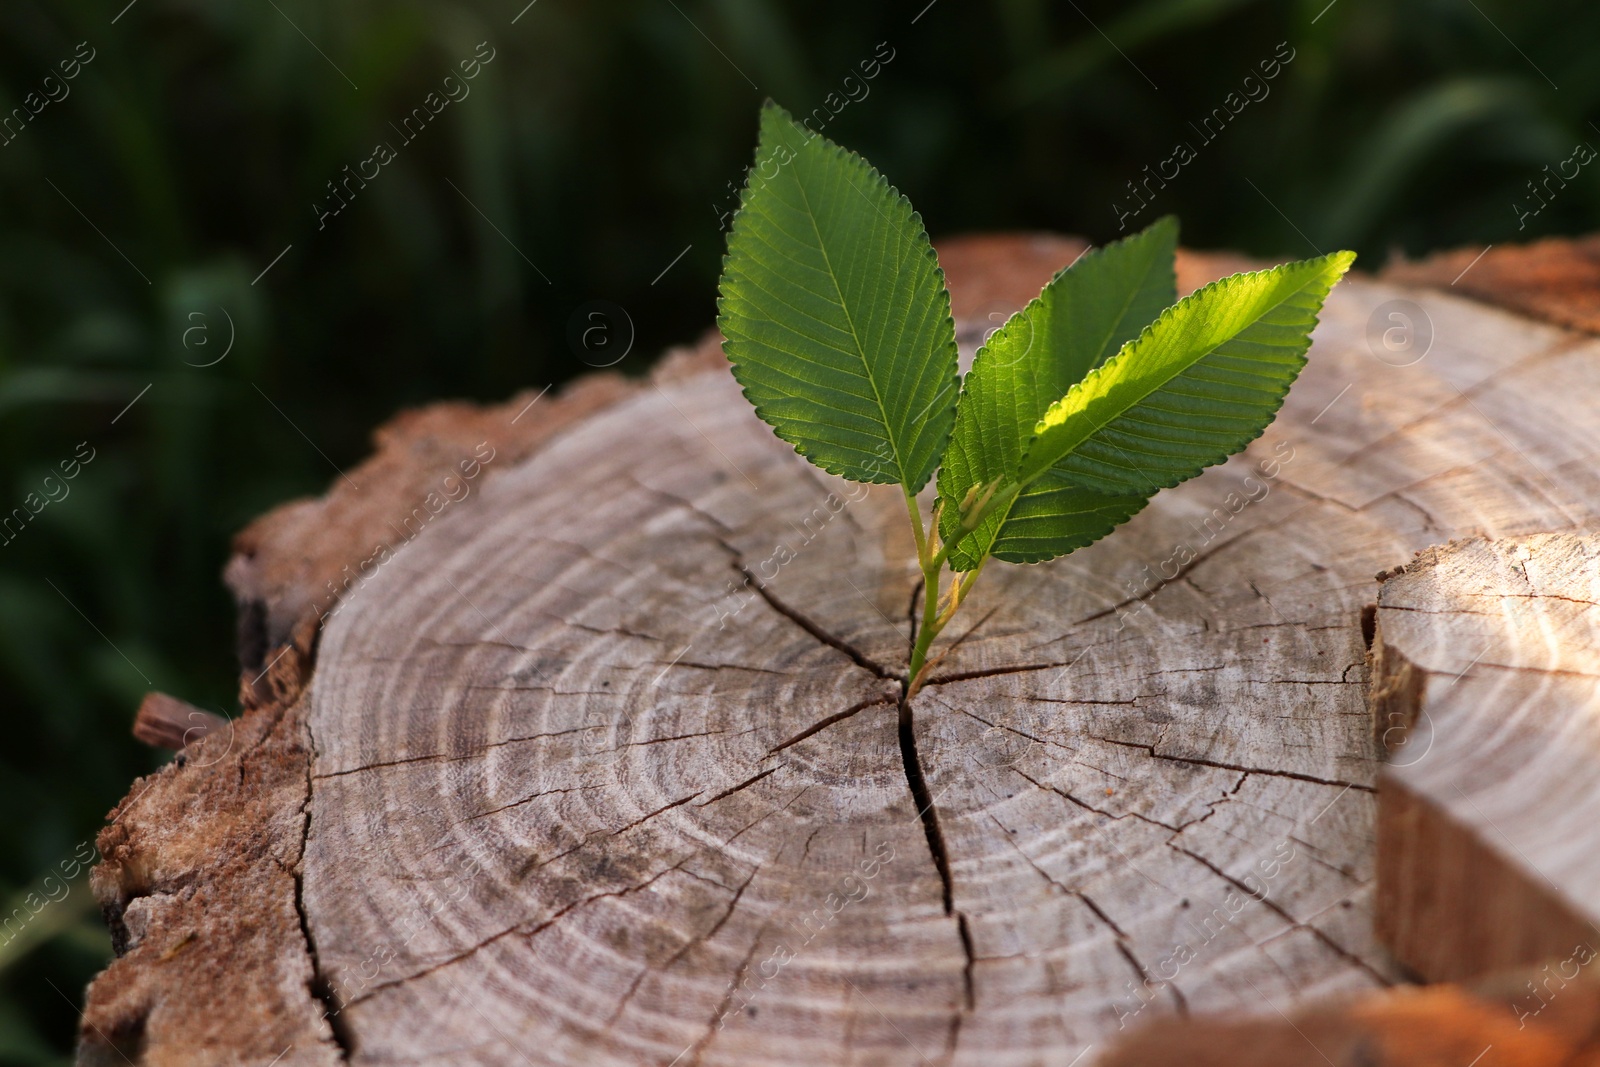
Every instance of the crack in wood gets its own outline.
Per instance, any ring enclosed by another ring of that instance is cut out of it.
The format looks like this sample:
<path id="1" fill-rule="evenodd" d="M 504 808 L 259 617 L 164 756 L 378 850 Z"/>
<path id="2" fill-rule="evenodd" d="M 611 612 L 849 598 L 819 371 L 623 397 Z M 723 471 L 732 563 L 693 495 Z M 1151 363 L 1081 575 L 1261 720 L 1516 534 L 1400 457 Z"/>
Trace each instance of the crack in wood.
<path id="1" fill-rule="evenodd" d="M 1167 846 L 1200 864 L 1251 899 L 1260 903 L 1280 917 L 1289 926 L 1285 933 L 1298 929 L 1304 930 L 1325 947 L 1346 961 L 1357 967 L 1383 987 L 1388 987 L 1395 984 L 1363 958 L 1346 948 L 1321 929 L 1309 923 L 1303 923 L 1296 919 L 1285 909 L 1270 898 L 1265 891 L 1259 892 L 1251 889 L 1241 881 L 1228 874 L 1208 859 L 1182 846 L 1169 841 Z"/>
<path id="2" fill-rule="evenodd" d="M 657 642 L 663 642 L 665 638 L 633 630 L 622 626 L 607 628 L 595 626 L 566 619 L 556 619 L 563 625 L 599 636 L 622 636 Z"/>
<path id="3" fill-rule="evenodd" d="M 1190 573 L 1215 556 L 1228 549 L 1263 531 L 1274 528 L 1275 523 L 1264 523 L 1246 529 L 1225 541 L 1205 548 L 1186 563 L 1181 565 L 1171 578 L 1166 578 L 1133 597 L 1129 597 L 1066 625 L 1061 634 L 1052 640 L 1029 646 L 1026 651 L 1049 647 L 1067 639 L 1075 631 L 1091 623 L 1117 613 L 1130 606 L 1150 601 L 1168 585 L 1188 580 Z M 1060 663 L 1052 666 L 1065 666 Z"/>
<path id="4" fill-rule="evenodd" d="M 313 782 L 336 778 L 374 770 L 434 762 L 457 762 L 475 759 L 492 750 L 508 745 L 557 737 L 604 728 L 600 726 L 584 726 L 565 730 L 542 733 L 506 739 L 481 745 L 468 752 L 454 755 L 433 754 L 383 761 L 312 775 Z"/>
<path id="5" fill-rule="evenodd" d="M 904 772 L 914 805 L 914 812 L 922 824 L 932 860 L 940 878 L 943 910 L 947 916 L 953 915 L 953 887 L 945 845 L 933 799 L 929 792 L 917 749 L 911 703 L 902 698 L 899 705 L 898 734 Z"/>
<path id="6" fill-rule="evenodd" d="M 518 800 L 468 817 L 466 821 L 474 821 L 507 811 L 546 796 L 566 794 L 576 792 L 582 792 L 605 788 L 604 784 L 558 788 L 540 791 Z"/>
<path id="7" fill-rule="evenodd" d="M 807 784 L 799 789 L 789 801 L 781 807 L 767 812 L 759 816 L 730 836 L 724 844 L 730 845 L 749 830 L 767 819 L 786 811 L 812 788 L 812 784 Z"/>
<path id="8" fill-rule="evenodd" d="M 946 916 L 957 919 L 957 931 L 963 954 L 963 1000 L 953 1014 L 947 1041 L 949 1055 L 953 1057 L 959 1037 L 963 1014 L 972 1011 L 975 1003 L 974 982 L 974 951 L 966 914 L 954 907 L 953 881 L 946 843 L 917 749 L 912 703 L 903 693 L 899 704 L 898 733 L 904 771 L 916 814 L 922 824 L 930 855 L 941 884 L 943 909 Z"/>
<path id="9" fill-rule="evenodd" d="M 1080 799 L 1069 792 L 1058 787 L 1038 780 L 1015 767 L 1010 767 L 1012 771 L 1041 790 L 1053 793 L 1081 808 L 1092 813 L 1114 821 L 1133 818 L 1174 834 L 1181 834 L 1186 827 L 1203 820 L 1197 819 L 1177 827 L 1131 810 L 1122 815 L 1118 815 L 1108 810 L 1096 807 Z"/>
<path id="10" fill-rule="evenodd" d="M 1365 443 L 1340 460 L 1336 470 L 1355 464 L 1396 441 L 1403 441 L 1412 436 L 1416 428 L 1465 406 L 1476 408 L 1474 398 L 1499 385 L 1500 379 L 1515 376 L 1545 360 L 1559 357 L 1590 342 L 1586 337 L 1567 337 L 1547 348 L 1522 357 L 1496 370 L 1465 389 L 1451 385 L 1455 395 L 1373 440 Z M 1408 485 L 1395 491 L 1403 491 L 1412 487 Z"/>
<path id="11" fill-rule="evenodd" d="M 914 652 L 918 627 L 920 623 L 919 600 L 925 586 L 925 578 L 919 576 L 912 585 L 907 612 L 910 625 L 907 647 L 907 657 L 908 663 Z"/>
<path id="12" fill-rule="evenodd" d="M 640 489 L 666 501 L 675 508 L 687 511 L 705 522 L 714 529 L 719 538 L 733 537 L 737 532 L 693 501 L 687 498 L 663 489 L 643 483 L 633 473 L 626 473 L 621 476 Z"/>
<path id="13" fill-rule="evenodd" d="M 1250 767 L 1197 757 L 1187 757 L 1158 753 L 1153 745 L 1090 735 L 1086 735 L 1103 743 L 1142 750 L 1155 759 L 1259 775 L 1297 780 L 1327 786 L 1343 787 L 1376 794 L 1376 786 L 1335 779 L 1330 779 L 1297 772 L 1266 768 Z"/>
<path id="14" fill-rule="evenodd" d="M 642 882 L 619 889 L 609 890 L 587 896 L 562 907 L 546 918 L 530 926 L 525 922 L 519 922 L 482 939 L 470 947 L 411 973 L 370 985 L 347 1004 L 347 1008 L 370 999 L 386 989 L 420 979 L 466 960 L 489 946 L 509 937 L 520 935 L 530 939 L 550 928 L 567 915 L 597 901 L 625 896 L 645 889 L 669 874 L 681 871 L 682 865 L 695 854 L 691 853 L 676 863 L 656 873 Z"/>
<path id="15" fill-rule="evenodd" d="M 654 745 L 721 735 L 726 730 L 710 730 L 691 733 L 665 736 L 657 738 L 651 738 L 627 742 L 607 750 L 607 754 L 621 751 L 628 748 Z"/>
<path id="16" fill-rule="evenodd" d="M 354 1035 L 341 1015 L 343 1009 L 321 962 L 312 930 L 304 897 L 304 858 L 311 831 L 311 799 L 314 782 L 311 770 L 315 760 L 315 744 L 308 727 L 302 720 L 301 727 L 305 733 L 309 750 L 305 763 L 305 791 L 301 806 L 301 820 L 300 861 L 290 871 L 293 887 L 293 904 L 311 968 L 308 990 L 312 998 L 322 1006 L 322 1020 L 327 1024 L 340 1062 L 349 1062 L 356 1049 Z"/>
<path id="17" fill-rule="evenodd" d="M 765 932 L 764 925 L 752 940 L 751 946 L 737 967 L 723 998 L 708 1021 L 705 1033 L 674 1060 L 671 1067 L 675 1067 L 683 1057 L 692 1053 L 692 1057 L 683 1067 L 698 1067 L 705 1049 L 721 1028 L 718 1024 L 725 1015 L 735 993 L 743 982 L 746 973 Z"/>
<path id="18" fill-rule="evenodd" d="M 1287 835 L 1287 839 L 1305 850 L 1306 857 L 1323 868 L 1337 874 L 1342 878 L 1359 886 L 1369 885 L 1371 881 L 1357 878 L 1344 867 L 1334 865 L 1317 855 L 1318 847 L 1292 834 Z"/>
<path id="19" fill-rule="evenodd" d="M 963 969 L 963 986 L 965 1011 L 969 1013 L 975 1010 L 974 977 L 975 956 L 972 937 L 967 916 L 963 911 L 957 910 L 955 914 L 957 919 L 958 930 L 965 957 Z"/>
<path id="20" fill-rule="evenodd" d="M 807 616 L 785 603 L 745 566 L 741 551 L 725 540 L 719 539 L 721 546 L 732 555 L 732 567 L 747 580 L 747 584 L 775 611 L 792 622 L 820 642 L 844 654 L 860 667 L 884 679 L 901 680 L 902 674 L 889 670 L 876 662 L 846 641 L 829 632 Z"/>
<path id="21" fill-rule="evenodd" d="M 707 943 L 717 934 L 732 916 L 745 892 L 762 868 L 759 863 L 748 877 L 733 891 L 726 908 L 707 931 L 690 939 L 659 966 L 647 964 L 633 980 L 606 1021 L 606 1026 L 614 1026 L 620 1019 L 644 979 L 653 973 L 664 974 L 696 946 Z"/>
<path id="22" fill-rule="evenodd" d="M 704 807 L 721 800 L 759 782 L 783 768 L 779 766 L 761 771 L 747 779 L 720 792 L 696 807 Z"/>
<path id="23" fill-rule="evenodd" d="M 1023 664 L 999 667 L 978 669 L 930 677 L 925 681 L 924 688 L 939 685 L 1010 674 L 1024 673 L 1042 670 L 1070 667 L 1072 663 L 1054 663 Z"/>
<path id="24" fill-rule="evenodd" d="M 673 666 L 712 671 L 733 670 L 767 674 L 782 677 L 789 677 L 785 672 L 733 663 L 724 663 L 716 664 L 684 659 L 672 661 Z"/>
<path id="25" fill-rule="evenodd" d="M 1131 810 L 1122 815 L 1117 815 L 1105 809 L 1098 808 L 1055 786 L 1040 782 L 1011 765 L 1011 770 L 1027 780 L 1037 788 L 1054 793 L 1084 809 L 1114 821 L 1134 818 L 1178 835 L 1212 817 L 1219 806 L 1236 796 L 1252 772 L 1240 770 L 1238 779 L 1225 795 L 1216 801 L 1205 804 L 1206 813 L 1176 827 Z M 1059 748 L 1071 755 L 1076 763 L 1123 781 L 1129 780 L 1124 776 L 1117 775 L 1105 768 L 1079 759 L 1079 751 L 1052 740 L 1038 737 L 1008 724 L 992 723 L 966 709 L 955 709 L 971 718 L 990 727 L 1004 729 L 1034 742 Z M 1201 790 L 1197 790 L 1180 798 L 1186 801 L 1198 795 Z M 1160 745 L 1165 735 L 1165 726 L 1156 743 Z"/>
<path id="26" fill-rule="evenodd" d="M 653 811 L 614 831 L 597 830 L 587 834 L 573 846 L 543 860 L 536 857 L 531 858 L 519 867 L 515 873 L 514 880 L 520 882 L 538 870 L 565 857 L 582 850 L 598 838 L 614 838 L 659 815 L 688 803 L 702 794 L 705 790 L 699 790 Z"/>
<path id="27" fill-rule="evenodd" d="M 766 754 L 767 758 L 779 752 L 811 737 L 832 725 L 850 718 L 867 708 L 896 703 L 893 696 L 886 695 L 880 697 L 864 700 L 841 711 L 828 716 L 784 741 L 772 747 Z"/>
<path id="28" fill-rule="evenodd" d="M 933 662 L 937 663 L 952 655 L 981 627 L 991 619 L 1001 608 L 1004 604 L 997 604 L 976 621 L 962 634 L 938 653 Z"/>
<path id="29" fill-rule="evenodd" d="M 1148 986 L 1152 984 L 1147 969 L 1133 951 L 1127 934 L 1115 920 L 1084 890 L 1061 883 L 1035 861 L 1013 838 L 1013 832 L 990 813 L 990 818 L 1002 831 L 1002 837 L 1042 879 L 1060 891 L 1076 898 L 1112 933 L 1113 945 L 1124 960 L 1133 970 L 1137 978 Z M 1175 1005 L 1180 1014 L 1187 1014 L 1187 1002 L 1180 990 L 1172 989 Z"/>

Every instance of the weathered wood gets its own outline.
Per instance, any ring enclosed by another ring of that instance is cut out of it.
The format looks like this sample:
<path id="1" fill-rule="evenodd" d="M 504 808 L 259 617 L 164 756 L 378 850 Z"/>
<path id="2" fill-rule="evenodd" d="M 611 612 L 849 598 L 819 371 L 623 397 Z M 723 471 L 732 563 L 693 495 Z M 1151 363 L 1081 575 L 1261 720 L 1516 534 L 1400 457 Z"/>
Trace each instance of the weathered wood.
<path id="1" fill-rule="evenodd" d="M 1256 1064 L 1460 1064 L 1493 1047 L 1496 1062 L 1548 1067 L 1600 1061 L 1600 979 L 1591 966 L 1600 953 L 1595 790 L 1600 781 L 1600 614 L 1600 536 L 1551 534 L 1497 541 L 1477 537 L 1426 550 L 1406 566 L 1387 572 L 1373 618 L 1371 698 L 1377 745 L 1389 758 L 1379 777 L 1377 930 L 1400 962 L 1424 978 L 1468 983 L 1400 991 L 1312 1009 L 1294 1019 L 1216 1020 L 1149 1027 L 1122 1043 L 1103 1066 L 1165 1062 Z M 1228 1049 L 1207 1060 L 1177 1053 L 1195 1049 Z"/>
<path id="2" fill-rule="evenodd" d="M 1379 984 L 1389 973 L 1366 928 L 1372 765 L 1357 617 L 1379 563 L 1407 556 L 1404 536 L 1436 537 L 1416 512 L 1365 507 L 1432 474 L 1433 442 L 1403 436 L 1375 462 L 1347 464 L 1383 377 L 1430 378 L 1374 360 L 1361 331 L 1356 353 L 1323 343 L 1311 391 L 1250 458 L 1170 496 L 1126 534 L 1051 568 L 999 570 L 971 609 L 977 626 L 903 725 L 894 708 L 913 578 L 897 500 L 822 480 L 754 420 L 720 370 L 642 395 L 599 415 L 486 488 L 478 512 L 394 559 L 327 629 L 310 695 L 315 777 L 305 875 L 307 924 L 359 1052 L 375 1062 L 454 1054 L 514 1063 L 529 1046 L 554 1063 L 914 1061 L 930 1053 L 963 1062 L 1024 1063 L 1087 1046 L 1144 1007 L 1223 1007 Z M 1496 374 L 1556 335 L 1442 303 L 1436 320 L 1462 313 L 1485 347 L 1441 364 L 1440 377 Z M 1328 336 L 1394 293 L 1357 285 L 1330 311 Z M 1364 403 L 1333 409 L 1335 370 L 1364 386 Z M 1518 456 L 1510 482 L 1485 481 L 1486 496 L 1503 504 L 1527 482 Z M 1141 589 L 1166 560 L 1183 580 Z M 1521 515 L 1542 527 L 1565 521 L 1554 507 Z M 1469 442 L 1494 427 L 1446 419 Z M 437 1004 L 453 1004 L 461 1026 L 441 1027 Z"/>
<path id="3" fill-rule="evenodd" d="M 1044 568 L 993 568 L 967 608 L 973 629 L 904 718 L 896 707 L 915 574 L 898 504 L 818 475 L 758 424 L 712 351 L 580 420 L 514 465 L 495 459 L 469 498 L 448 506 L 403 546 L 388 532 L 425 499 L 426 477 L 365 499 L 334 570 L 392 547 L 325 625 L 308 691 L 279 712 L 310 736 L 309 837 L 281 828 L 309 942 L 283 934 L 283 954 L 315 967 L 344 1053 L 354 1063 L 1066 1063 L 1131 1023 L 1176 1010 L 1270 1010 L 1327 992 L 1373 989 L 1396 975 L 1372 936 L 1374 761 L 1360 617 L 1378 571 L 1453 535 L 1504 536 L 1592 523 L 1597 489 L 1587 428 L 1600 410 L 1599 345 L 1458 299 L 1352 279 L 1330 300 L 1309 367 L 1274 428 L 1244 456 L 1162 497 L 1115 537 Z M 147 940 L 97 984 L 89 1018 L 116 1022 L 121 987 L 158 1004 L 144 1031 L 152 1062 L 204 1062 L 177 1022 L 209 995 Z M 164 880 L 177 879 L 182 855 L 151 827 L 181 795 L 188 771 L 174 769 L 131 805 L 103 900 L 127 903 L 126 873 L 156 852 Z M 1436 335 L 1428 358 L 1404 368 L 1368 347 L 1373 314 L 1395 298 L 1425 303 Z M 1069 256 L 1064 245 L 1022 239 L 1014 307 Z M 317 595 L 288 579 L 265 631 L 304 638 Z M 966 299 L 960 247 L 943 250 L 969 348 L 991 310 Z M 259 1020 L 244 1019 L 224 1047 L 245 1063 L 278 1055 Z M 173 908 L 190 922 L 196 959 L 226 958 L 202 915 Z M 316 1063 L 329 1047 L 307 1023 L 282 1062 Z M 251 565 L 278 574 L 310 521 Z M 441 465 L 471 457 L 470 433 L 442 453 Z M 260 981 L 265 961 L 250 958 L 232 985 Z M 1186 259 L 1186 288 L 1220 264 Z"/>
<path id="4" fill-rule="evenodd" d="M 136 783 L 98 838 L 103 861 L 92 873 L 92 884 L 108 923 L 118 959 L 91 984 L 80 1035 L 79 1062 L 87 1067 L 104 1067 L 131 1062 L 191 1067 L 234 1062 L 265 1063 L 282 1050 L 287 1064 L 321 1067 L 338 1062 L 338 1052 L 318 1001 L 309 994 L 316 975 L 302 935 L 295 874 L 304 837 L 308 758 L 302 722 L 288 714 L 308 670 L 304 649 L 289 649 L 255 686 L 241 686 L 242 713 L 227 730 L 211 735 L 158 773 Z"/>
<path id="5" fill-rule="evenodd" d="M 375 435 L 376 453 L 318 500 L 290 503 L 263 517 L 237 536 L 226 578 L 240 605 L 241 715 L 157 773 L 135 783 L 97 842 L 103 859 L 92 880 L 119 957 L 90 987 L 80 1032 L 79 1061 L 88 1067 L 143 1062 L 171 1067 L 213 1067 L 220 1063 L 321 1067 L 341 1059 L 324 987 L 306 945 L 299 905 L 299 871 L 306 826 L 310 756 L 302 696 L 311 672 L 321 616 L 334 608 L 327 587 L 369 556 L 391 510 L 380 503 L 411 497 L 443 476 L 457 453 L 488 436 L 507 460 L 527 455 L 561 429 L 629 391 L 612 375 L 596 375 L 529 409 L 533 391 L 493 408 L 448 403 L 400 416 Z M 679 358 L 660 371 L 669 377 Z"/>
<path id="6" fill-rule="evenodd" d="M 1380 777 L 1378 928 L 1383 939 L 1406 965 L 1432 980 L 1463 979 L 1505 967 L 1567 957 L 1581 944 L 1600 945 L 1600 844 L 1600 629 L 1600 537 L 1551 534 L 1502 542 L 1473 539 L 1430 550 L 1385 583 L 1377 607 L 1373 686 L 1376 729 L 1393 756 Z"/>

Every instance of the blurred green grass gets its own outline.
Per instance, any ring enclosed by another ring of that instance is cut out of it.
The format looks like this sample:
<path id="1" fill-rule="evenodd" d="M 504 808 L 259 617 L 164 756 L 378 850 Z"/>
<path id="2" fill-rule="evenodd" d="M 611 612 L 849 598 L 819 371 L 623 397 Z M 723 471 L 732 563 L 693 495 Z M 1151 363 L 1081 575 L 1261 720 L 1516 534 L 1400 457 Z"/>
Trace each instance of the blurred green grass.
<path id="1" fill-rule="evenodd" d="M 368 431 L 399 407 L 455 395 L 488 400 L 585 371 L 565 338 L 573 310 L 595 298 L 623 305 L 638 330 L 628 370 L 710 325 L 728 193 L 751 153 L 757 104 L 769 94 L 799 113 L 818 106 L 884 41 L 895 57 L 826 131 L 872 158 L 920 207 L 933 233 L 1039 227 L 1111 239 L 1125 190 L 1284 40 L 1297 58 L 1154 202 L 1151 213 L 1180 213 L 1189 245 L 1302 256 L 1310 245 L 1357 247 L 1372 270 L 1390 253 L 1591 230 L 1600 211 L 1600 169 L 1586 170 L 1521 232 L 1513 208 L 1527 182 L 1597 130 L 1599 9 L 1490 0 L 1177 0 L 862 4 L 829 0 L 641 0 L 504 2 L 245 0 L 10 0 L 0 11 L 0 107 L 15 107 L 86 40 L 96 56 L 0 153 L 0 512 L 20 505 L 85 440 L 96 459 L 0 553 L 0 688 L 14 733 L 0 755 L 0 896 L 20 900 L 96 831 L 131 779 L 160 762 L 127 735 L 140 695 L 154 687 L 222 712 L 234 707 L 233 612 L 218 580 L 230 533 L 274 503 L 319 489 L 366 452 Z M 0 1064 L 61 1064 L 69 1056 L 81 989 L 110 951 L 81 884 L 0 955 Z M 497 52 L 463 99 L 404 147 L 390 130 L 484 40 Z M 397 143 L 398 158 L 320 231 L 314 204 L 381 139 Z"/>

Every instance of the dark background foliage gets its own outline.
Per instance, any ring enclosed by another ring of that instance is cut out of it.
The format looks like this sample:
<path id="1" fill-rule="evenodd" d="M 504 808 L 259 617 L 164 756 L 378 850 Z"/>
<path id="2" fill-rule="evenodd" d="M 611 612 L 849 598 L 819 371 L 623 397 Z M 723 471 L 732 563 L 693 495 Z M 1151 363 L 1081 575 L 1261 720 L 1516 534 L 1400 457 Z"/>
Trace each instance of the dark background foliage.
<path id="1" fill-rule="evenodd" d="M 1180 213 L 1187 244 L 1285 256 L 1353 246 L 1372 270 L 1390 254 L 1591 229 L 1600 210 L 1600 167 L 1589 168 L 1522 230 L 1513 202 L 1584 139 L 1598 146 L 1600 10 L 1591 3 L 1496 0 L 1078 0 L 914 0 L 872 5 L 850 0 L 540 0 L 517 15 L 524 0 L 384 0 L 7 0 L 0 8 L 0 107 L 14 108 L 86 40 L 96 58 L 0 152 L 0 515 L 19 504 L 84 441 L 96 458 L 0 554 L 0 694 L 11 732 L 0 753 L 0 896 L 8 913 L 95 832 L 132 777 L 160 762 L 127 734 L 140 695 L 154 687 L 222 712 L 234 708 L 233 612 L 218 579 L 231 532 L 278 501 L 316 491 L 364 454 L 369 430 L 400 407 L 447 396 L 495 399 L 583 372 L 567 330 L 577 308 L 599 298 L 625 308 L 638 333 L 626 370 L 710 325 L 723 236 L 718 223 L 753 148 L 757 105 L 769 94 L 799 113 L 840 102 L 845 79 L 886 42 L 894 57 L 825 131 L 871 158 L 919 206 L 933 234 L 1027 227 L 1114 238 L 1127 183 L 1189 141 L 1198 153 L 1137 221 Z M 62 1063 L 69 1054 L 81 989 L 110 951 L 82 881 L 0 950 L 0 1063 Z M 407 145 L 390 130 L 484 40 L 495 52 L 470 91 Z M 1192 128 L 1284 41 L 1295 58 L 1212 143 L 1202 145 Z M 319 230 L 326 187 L 382 140 L 399 156 Z"/>

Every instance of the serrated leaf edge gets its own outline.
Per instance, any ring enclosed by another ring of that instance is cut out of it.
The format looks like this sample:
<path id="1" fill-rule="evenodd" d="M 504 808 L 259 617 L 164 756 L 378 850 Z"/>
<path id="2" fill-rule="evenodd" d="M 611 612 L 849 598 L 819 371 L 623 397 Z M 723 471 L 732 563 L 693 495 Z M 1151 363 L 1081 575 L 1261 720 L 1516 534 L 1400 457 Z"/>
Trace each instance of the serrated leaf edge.
<path id="1" fill-rule="evenodd" d="M 949 341 L 952 350 L 957 344 L 948 281 L 921 215 L 907 197 L 863 156 L 815 132 L 807 130 L 807 142 L 820 138 L 824 148 L 847 161 L 857 161 L 884 184 L 893 198 L 910 210 L 911 220 L 924 240 L 924 255 L 932 261 L 944 308 L 943 320 L 948 329 Z M 897 455 L 894 460 L 903 477 L 886 477 L 862 482 L 811 454 L 802 442 L 793 440 L 764 416 L 762 406 L 751 395 L 749 389 L 740 382 L 742 394 L 777 437 L 791 445 L 798 454 L 825 472 L 861 484 L 901 484 L 914 496 L 930 481 L 941 465 L 953 434 L 954 417 L 934 453 L 933 463 L 914 486 L 905 476 L 904 466 Z M 752 163 L 747 169 L 738 207 L 730 223 L 730 239 L 747 207 L 746 193 L 750 190 L 756 165 Z M 724 295 L 721 290 L 720 278 L 726 276 L 731 253 L 725 250 L 721 263 L 717 301 L 719 333 L 722 325 Z M 947 389 L 952 392 L 951 408 L 952 413 L 960 393 L 961 376 L 957 365 L 956 372 L 938 394 L 942 396 Z M 769 100 L 764 106 L 774 109 L 796 130 L 805 130 L 786 109 Z M 721 349 L 733 368 L 742 365 L 729 349 L 731 342 L 724 333 Z M 759 142 L 755 158 L 761 158 Z"/>
<path id="2" fill-rule="evenodd" d="M 1133 358 L 1132 350 L 1163 323 L 1169 320 L 1185 305 L 1216 289 L 1236 283 L 1242 279 L 1283 272 L 1288 267 L 1311 263 L 1321 262 L 1329 266 L 1343 259 L 1343 267 L 1329 285 L 1330 292 L 1355 260 L 1355 252 L 1341 251 L 1273 267 L 1258 271 L 1240 272 L 1216 280 L 1201 287 L 1163 311 L 1160 315 L 1135 338 L 1126 343 L 1117 353 L 1092 371 L 1049 409 L 1036 426 L 1035 432 L 1023 454 L 1021 469 L 1026 470 L 1031 453 L 1041 434 L 1051 425 L 1049 417 L 1059 409 L 1078 391 L 1085 390 L 1103 374 L 1113 373 L 1119 366 L 1122 360 Z M 1264 409 L 1275 418 L 1293 384 L 1291 380 L 1276 396 L 1270 408 Z M 1178 485 L 1196 475 L 1188 475 L 1169 481 L 1159 481 L 1151 493 Z M 1323 308 L 1319 308 L 1313 316 L 1305 334 L 1307 339 L 1320 322 Z M 1265 424 L 1245 441 L 1245 445 L 1259 438 L 1273 420 L 1269 418 Z M 1202 466 L 1202 470 L 1221 463 L 1240 450 L 1236 450 L 1227 456 Z M 1284 300 L 1304 290 L 1305 285 L 1285 296 Z M 1072 416 L 1068 415 L 1061 418 L 1062 423 Z M 1102 428 L 1102 423 L 1091 434 Z M 1032 477 L 1038 477 L 1042 471 Z M 1302 353 L 1301 360 L 1306 358 Z"/>

